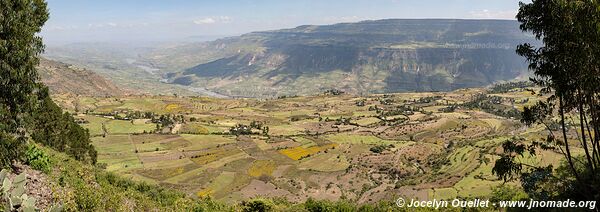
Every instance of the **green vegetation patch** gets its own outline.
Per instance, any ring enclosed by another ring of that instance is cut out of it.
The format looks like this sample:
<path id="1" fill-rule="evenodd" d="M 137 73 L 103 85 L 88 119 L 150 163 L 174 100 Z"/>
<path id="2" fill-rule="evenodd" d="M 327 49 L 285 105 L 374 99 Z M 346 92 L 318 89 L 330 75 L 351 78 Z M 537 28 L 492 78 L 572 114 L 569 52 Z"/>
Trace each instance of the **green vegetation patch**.
<path id="1" fill-rule="evenodd" d="M 107 171 L 115 171 L 122 172 L 133 169 L 142 168 L 142 164 L 135 152 L 133 144 L 128 135 L 110 135 L 104 138 L 100 137 L 96 137 L 91 140 L 99 153 L 98 156 L 98 163 L 103 163 L 107 164 Z"/>
<path id="2" fill-rule="evenodd" d="M 456 176 L 463 176 L 475 169 L 479 166 L 479 149 L 469 146 L 465 146 L 467 147 L 460 148 L 453 151 L 448 157 L 450 164 L 443 166 L 440 170 L 441 172 L 450 174 Z"/>
<path id="3" fill-rule="evenodd" d="M 111 120 L 112 119 L 103 118 L 103 117 L 88 115 L 86 115 L 82 117 L 78 117 L 76 118 L 81 118 L 88 122 L 80 125 L 89 130 L 90 136 L 96 136 L 103 135 L 104 131 L 103 132 L 102 124 L 106 122 Z"/>
<path id="4" fill-rule="evenodd" d="M 122 120 L 111 120 L 107 122 L 106 123 L 106 127 L 109 134 L 130 134 L 137 133 L 150 132 L 156 129 L 156 125 L 154 124 L 149 123 L 137 124 L 136 125 L 134 121 Z"/>

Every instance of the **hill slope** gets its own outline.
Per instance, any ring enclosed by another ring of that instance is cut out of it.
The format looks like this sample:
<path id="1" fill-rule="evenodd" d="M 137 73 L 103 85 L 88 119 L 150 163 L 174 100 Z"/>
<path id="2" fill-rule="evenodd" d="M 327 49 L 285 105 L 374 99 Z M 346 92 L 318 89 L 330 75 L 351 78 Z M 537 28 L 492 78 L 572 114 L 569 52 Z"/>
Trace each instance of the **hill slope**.
<path id="1" fill-rule="evenodd" d="M 38 68 L 38 72 L 43 83 L 48 86 L 53 94 L 61 94 L 66 93 L 89 96 L 103 96 L 122 95 L 126 93 L 112 83 L 101 76 L 89 70 L 78 68 L 68 64 L 41 58 Z"/>
<path id="2" fill-rule="evenodd" d="M 336 211 L 342 210 L 347 211 L 404 211 L 392 203 L 384 201 L 371 205 L 359 205 L 345 201 L 318 201 L 312 200 L 302 203 L 292 203 L 284 201 L 261 198 L 256 198 L 243 202 L 230 204 L 209 199 L 199 199 L 190 197 L 182 193 L 163 186 L 140 182 L 104 170 L 99 167 L 77 161 L 63 153 L 44 147 L 37 147 L 43 152 L 39 153 L 49 161 L 50 171 L 46 173 L 36 170 L 27 165 L 15 164 L 16 172 L 26 176 L 24 189 L 24 193 L 36 200 L 32 206 L 42 211 L 190 211 L 313 211 L 315 207 L 324 208 Z M 15 179 L 15 173 L 8 173 L 9 181 Z M 5 209 L 3 204 L 0 209 Z M 0 203 L 4 203 L 1 199 Z"/>
<path id="3" fill-rule="evenodd" d="M 296 94 L 315 94 L 327 89 L 335 88 L 358 94 L 389 92 L 416 91 L 444 91 L 467 87 L 484 86 L 500 80 L 509 80 L 520 76 L 526 69 L 524 62 L 513 51 L 519 43 L 533 41 L 520 32 L 517 21 L 487 20 L 433 20 L 388 20 L 368 21 L 321 26 L 302 26 L 292 29 L 250 33 L 237 37 L 222 39 L 200 45 L 196 44 L 178 48 L 173 48 L 149 54 L 148 57 L 163 68 L 189 66 L 196 62 L 200 63 L 190 68 L 166 75 L 172 83 L 208 88 L 227 95 L 238 96 L 263 97 Z"/>

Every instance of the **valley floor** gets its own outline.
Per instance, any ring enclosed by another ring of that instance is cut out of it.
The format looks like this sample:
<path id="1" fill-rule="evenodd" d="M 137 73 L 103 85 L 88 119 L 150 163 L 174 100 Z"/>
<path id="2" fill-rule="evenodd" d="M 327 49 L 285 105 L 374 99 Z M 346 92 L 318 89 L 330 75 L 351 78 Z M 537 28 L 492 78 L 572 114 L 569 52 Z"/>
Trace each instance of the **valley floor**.
<path id="1" fill-rule="evenodd" d="M 446 93 L 411 93 L 376 95 L 361 97 L 345 95 L 326 95 L 266 100 L 160 96 L 133 96 L 105 98 L 57 95 L 53 97 L 63 108 L 75 112 L 82 125 L 89 130 L 99 155 L 99 163 L 105 165 L 107 170 L 137 180 L 178 189 L 194 196 L 203 197 L 209 196 L 227 202 L 236 202 L 256 197 L 282 197 L 294 202 L 302 202 L 309 198 L 334 200 L 345 199 L 363 203 L 392 199 L 399 196 L 423 199 L 446 199 L 458 197 L 478 197 L 490 195 L 493 188 L 503 183 L 491 171 L 503 142 L 515 136 L 530 139 L 542 138 L 542 128 L 526 128 L 514 117 L 502 117 L 497 111 L 505 111 L 533 103 L 538 97 L 521 90 L 489 95 L 501 100 L 491 102 L 497 110 L 484 110 L 465 106 L 480 93 L 488 93 L 483 89 L 465 89 Z M 558 152 L 544 151 L 544 157 L 524 156 L 520 158 L 534 164 L 557 164 L 561 156 Z"/>

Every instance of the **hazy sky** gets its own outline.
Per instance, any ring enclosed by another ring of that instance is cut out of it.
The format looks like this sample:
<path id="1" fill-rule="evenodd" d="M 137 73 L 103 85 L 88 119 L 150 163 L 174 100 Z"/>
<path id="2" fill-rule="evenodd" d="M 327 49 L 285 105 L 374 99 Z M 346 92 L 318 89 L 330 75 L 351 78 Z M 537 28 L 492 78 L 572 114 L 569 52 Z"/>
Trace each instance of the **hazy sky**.
<path id="1" fill-rule="evenodd" d="M 450 18 L 473 19 L 513 19 L 517 12 L 519 0 L 209 0 L 47 0 L 50 11 L 50 19 L 46 24 L 42 33 L 47 44 L 61 44 L 75 42 L 137 42 L 160 41 L 179 41 L 196 39 L 210 39 L 223 36 L 237 35 L 253 31 L 287 28 L 308 24 L 329 24 L 343 22 L 354 22 L 364 20 L 395 18 Z"/>

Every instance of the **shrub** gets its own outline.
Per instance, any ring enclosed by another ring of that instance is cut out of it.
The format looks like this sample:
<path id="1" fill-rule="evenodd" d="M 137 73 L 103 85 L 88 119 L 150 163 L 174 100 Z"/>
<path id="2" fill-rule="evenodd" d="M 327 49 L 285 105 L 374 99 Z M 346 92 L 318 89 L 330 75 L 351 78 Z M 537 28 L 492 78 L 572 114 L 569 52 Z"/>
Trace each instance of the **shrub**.
<path id="1" fill-rule="evenodd" d="M 100 206 L 102 202 L 100 200 L 101 195 L 98 195 L 98 190 L 86 185 L 85 183 L 81 182 L 74 182 L 74 186 L 76 209 L 82 211 L 90 211 L 97 210 Z"/>
<path id="2" fill-rule="evenodd" d="M 368 210 L 359 210 L 357 209 L 357 205 L 354 203 L 349 202 L 345 201 L 338 201 L 334 202 L 326 200 L 315 200 L 311 198 L 310 198 L 304 203 L 304 207 L 307 211 L 314 212 L 318 212 L 341 211 L 345 211 L 349 212 L 356 211 L 370 211 Z"/>
<path id="3" fill-rule="evenodd" d="M 270 200 L 266 199 L 262 199 L 258 198 L 260 199 L 255 199 L 243 202 L 242 205 L 242 211 L 247 212 L 261 212 L 274 211 L 274 203 Z"/>
<path id="4" fill-rule="evenodd" d="M 327 201 L 320 201 L 310 198 L 306 200 L 306 201 L 304 204 L 304 208 L 309 211 L 313 212 L 328 211 L 333 211 L 333 206 Z"/>
<path id="5" fill-rule="evenodd" d="M 391 148 L 393 148 L 393 145 L 382 145 L 384 144 L 380 145 L 374 146 L 370 148 L 370 151 L 374 153 L 382 153 L 382 152 Z"/>
<path id="6" fill-rule="evenodd" d="M 273 180 L 273 177 L 271 175 L 265 174 L 263 174 L 258 177 L 259 180 L 264 182 L 267 183 Z"/>
<path id="7" fill-rule="evenodd" d="M 9 167 L 12 163 L 14 159 L 20 158 L 23 152 L 24 146 L 21 141 L 8 134 L 1 131 L 0 132 L 0 167 L 4 168 Z M 0 107 L 0 113 L 2 112 Z M 0 122 L 0 128 L 2 127 Z"/>
<path id="8" fill-rule="evenodd" d="M 50 160 L 48 156 L 42 149 L 38 148 L 34 145 L 30 145 L 25 153 L 25 162 L 29 165 L 34 169 L 39 170 L 45 173 L 49 173 L 50 171 Z"/>

